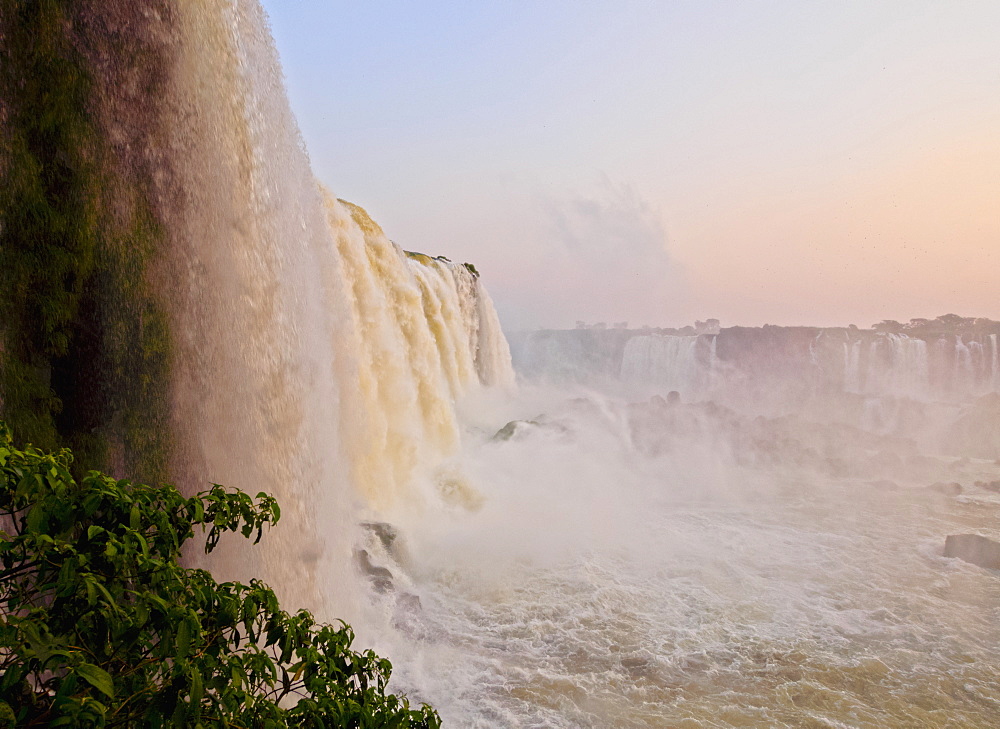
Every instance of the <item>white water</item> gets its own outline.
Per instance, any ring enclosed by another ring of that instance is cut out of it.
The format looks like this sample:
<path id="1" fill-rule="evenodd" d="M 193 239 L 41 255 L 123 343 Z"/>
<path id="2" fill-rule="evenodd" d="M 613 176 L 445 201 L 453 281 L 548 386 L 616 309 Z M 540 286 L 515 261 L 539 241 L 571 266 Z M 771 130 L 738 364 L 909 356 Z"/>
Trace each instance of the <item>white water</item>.
<path id="1" fill-rule="evenodd" d="M 993 462 L 924 458 L 874 436 L 798 419 L 760 421 L 697 405 L 625 405 L 598 398 L 558 397 L 548 391 L 523 391 L 510 410 L 548 413 L 547 422 L 518 429 L 510 440 L 479 439 L 467 447 L 464 464 L 484 499 L 478 511 L 439 513 L 434 520 L 396 518 L 407 541 L 407 588 L 421 596 L 423 611 L 401 618 L 388 599 L 379 647 L 397 659 L 403 685 L 435 703 L 455 727 L 802 727 L 994 727 L 1000 712 L 1000 630 L 996 622 L 1000 580 L 986 570 L 941 556 L 944 535 L 972 530 L 998 537 L 995 516 L 1000 498 L 971 482 L 999 475 Z M 936 480 L 963 482 L 966 493 L 953 498 L 925 488 Z"/>
<path id="2" fill-rule="evenodd" d="M 360 208 L 336 201 L 317 186 L 285 97 L 275 52 L 256 0 L 204 0 L 181 5 L 182 50 L 175 80 L 175 117 L 169 126 L 172 161 L 189 198 L 175 202 L 167 288 L 177 339 L 174 385 L 179 454 L 175 468 L 190 489 L 211 481 L 276 495 L 283 509 L 282 527 L 270 534 L 268 549 L 222 555 L 213 565 L 223 576 L 263 576 L 289 601 L 352 618 L 359 608 L 350 556 L 361 513 L 403 501 L 415 509 L 461 482 L 460 474 L 439 471 L 460 447 L 454 402 L 483 385 L 509 386 L 513 380 L 509 354 L 490 300 L 474 275 L 463 266 L 409 257 L 392 244 Z"/>
<path id="3" fill-rule="evenodd" d="M 277 494 L 286 516 L 253 553 L 231 552 L 213 566 L 224 575 L 264 576 L 291 602 L 352 621 L 362 640 L 394 660 L 397 687 L 439 706 L 449 726 L 462 727 L 874 727 L 995 726 L 1000 706 L 996 607 L 1000 593 L 996 575 L 940 556 L 943 537 L 956 530 L 992 533 L 998 499 L 970 482 L 998 477 L 991 461 L 925 458 L 894 441 L 820 421 L 742 417 L 713 405 L 632 404 L 549 387 L 511 393 L 510 357 L 485 290 L 465 267 L 403 253 L 360 209 L 327 196 L 314 182 L 283 93 L 274 53 L 256 2 L 203 1 L 182 5 L 184 52 L 177 80 L 176 114 L 168 142 L 190 199 L 175 201 L 174 251 L 166 263 L 178 347 L 175 392 L 181 470 L 190 485 L 210 480 Z M 402 535 L 396 554 L 372 552 L 394 572 L 394 590 L 379 597 L 351 563 L 351 548 L 365 537 L 357 522 L 369 518 L 391 521 Z M 693 348 L 654 353 L 651 341 L 646 355 L 633 351 L 629 377 L 658 377 L 664 385 L 698 386 Z M 962 481 L 965 494 L 948 498 L 922 487 L 945 479 Z M 527 420 L 506 440 L 492 437 L 508 420 Z M 906 375 L 886 385 L 910 390 L 923 383 Z"/>
<path id="4" fill-rule="evenodd" d="M 622 356 L 621 377 L 625 382 L 635 385 L 656 387 L 666 391 L 677 391 L 686 398 L 703 396 L 711 390 L 717 363 L 715 355 L 715 338 L 711 337 L 707 352 L 699 353 L 700 336 L 669 336 L 653 334 L 633 337 L 627 342 Z"/>
<path id="5" fill-rule="evenodd" d="M 845 374 L 845 390 L 851 392 L 884 395 L 906 396 L 923 399 L 931 398 L 930 368 L 927 345 L 925 341 L 908 337 L 904 335 L 891 334 L 869 342 L 865 370 L 861 369 L 860 349 L 864 344 L 859 340 L 844 344 L 847 354 L 848 368 Z"/>
<path id="6" fill-rule="evenodd" d="M 722 424 L 694 406 L 637 413 L 630 419 L 613 402 L 563 406 L 564 429 L 529 429 L 516 441 L 483 444 L 475 453 L 489 501 L 469 523 L 414 527 L 429 615 L 414 633 L 425 640 L 416 656 L 448 670 L 424 675 L 462 726 L 942 726 L 991 726 L 995 720 L 998 630 L 993 622 L 1000 584 L 983 570 L 940 558 L 941 534 L 993 526 L 998 500 L 982 490 L 952 501 L 920 487 L 934 480 L 953 477 L 967 483 L 997 469 L 987 462 L 956 469 L 951 460 L 919 465 L 864 466 L 856 475 L 836 476 L 818 462 L 797 466 L 785 451 L 775 465 L 766 459 L 770 447 L 803 437 L 800 423 L 775 428 L 770 445 L 760 443 L 762 432 L 745 425 L 740 431 L 753 438 L 727 438 Z M 866 453 L 836 439 L 829 451 L 859 464 Z M 872 481 L 889 474 L 902 479 L 898 489 Z"/>
<path id="7" fill-rule="evenodd" d="M 567 330 L 519 333 L 515 341 L 515 361 L 529 379 L 559 383 L 583 383 L 607 393 L 641 393 L 677 391 L 686 399 L 714 396 L 734 403 L 753 391 L 758 400 L 781 401 L 788 384 L 797 384 L 799 397 L 835 391 L 875 397 L 908 398 L 923 402 L 958 401 L 1000 390 L 1000 354 L 997 349 L 997 335 L 955 335 L 929 340 L 904 334 L 820 330 L 811 340 L 795 339 L 793 330 L 777 339 L 785 349 L 776 354 L 767 350 L 771 334 L 764 328 L 730 337 L 725 329 L 721 335 L 682 335 L 620 330 L 594 331 Z M 774 371 L 777 360 L 787 371 Z M 721 345 L 726 351 L 721 357 L 716 352 Z"/>

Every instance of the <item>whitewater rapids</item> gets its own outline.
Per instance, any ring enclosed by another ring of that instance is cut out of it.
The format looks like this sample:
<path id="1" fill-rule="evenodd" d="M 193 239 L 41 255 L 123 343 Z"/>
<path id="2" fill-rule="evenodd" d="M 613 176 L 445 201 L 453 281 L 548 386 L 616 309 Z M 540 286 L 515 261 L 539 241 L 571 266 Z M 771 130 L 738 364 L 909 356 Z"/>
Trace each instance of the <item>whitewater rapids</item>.
<path id="1" fill-rule="evenodd" d="M 548 417 L 516 425 L 510 438 L 494 438 L 483 422 L 469 433 L 464 466 L 483 497 L 479 511 L 441 513 L 431 520 L 395 515 L 408 541 L 405 573 L 424 608 L 403 618 L 384 602 L 379 644 L 399 665 L 399 685 L 439 708 L 450 726 L 495 727 L 993 727 L 1000 716 L 1000 580 L 990 571 L 941 555 L 945 534 L 984 530 L 995 537 L 1000 495 L 971 485 L 998 472 L 994 462 L 894 454 L 892 441 L 872 437 L 870 450 L 843 442 L 830 451 L 846 459 L 847 469 L 784 458 L 782 439 L 800 437 L 801 423 L 777 424 L 767 440 L 759 425 L 705 405 L 629 406 L 596 396 L 564 398 L 529 389 L 496 420 L 545 411 Z M 961 496 L 950 496 L 926 487 L 943 480 L 967 483 Z"/>

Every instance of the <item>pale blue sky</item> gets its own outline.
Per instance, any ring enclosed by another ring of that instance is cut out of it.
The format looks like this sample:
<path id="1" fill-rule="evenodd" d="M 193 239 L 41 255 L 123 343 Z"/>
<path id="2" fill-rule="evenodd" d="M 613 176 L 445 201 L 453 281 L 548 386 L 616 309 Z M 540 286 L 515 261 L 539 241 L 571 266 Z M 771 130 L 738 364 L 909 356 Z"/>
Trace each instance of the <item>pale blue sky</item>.
<path id="1" fill-rule="evenodd" d="M 954 313 L 1000 317 L 1000 1 L 878 2 L 334 2 L 330 0 L 264 0 L 283 64 L 290 97 L 318 177 L 338 195 L 364 206 L 403 247 L 477 263 L 508 327 L 572 325 L 577 319 L 671 326 L 714 315 L 726 324 L 795 323 L 841 324 Z"/>

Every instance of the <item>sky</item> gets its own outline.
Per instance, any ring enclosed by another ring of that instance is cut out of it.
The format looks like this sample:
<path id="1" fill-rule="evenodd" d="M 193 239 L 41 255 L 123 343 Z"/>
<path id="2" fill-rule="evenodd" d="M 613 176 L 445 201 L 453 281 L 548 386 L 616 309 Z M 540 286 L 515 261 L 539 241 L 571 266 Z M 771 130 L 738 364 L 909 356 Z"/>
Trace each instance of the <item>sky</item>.
<path id="1" fill-rule="evenodd" d="M 265 0 L 289 93 L 317 177 L 338 196 L 359 204 L 404 248 L 476 264 L 508 330 L 626 321 L 632 326 L 680 326 L 713 316 L 725 325 L 844 325 L 952 314 L 1000 318 L 1000 7 L 996 0 L 672 1 L 338 2 L 331 0 Z"/>

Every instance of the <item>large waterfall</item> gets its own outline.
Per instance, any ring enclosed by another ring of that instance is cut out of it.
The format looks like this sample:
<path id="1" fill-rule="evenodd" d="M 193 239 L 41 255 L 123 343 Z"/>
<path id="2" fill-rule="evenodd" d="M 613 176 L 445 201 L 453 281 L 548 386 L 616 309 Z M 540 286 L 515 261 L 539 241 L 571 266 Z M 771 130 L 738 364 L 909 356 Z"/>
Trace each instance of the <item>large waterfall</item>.
<path id="1" fill-rule="evenodd" d="M 667 390 L 683 391 L 688 396 L 701 395 L 711 390 L 718 361 L 715 349 L 717 340 L 713 337 L 654 335 L 635 336 L 626 343 L 621 362 L 621 376 L 624 381 L 647 385 L 654 384 Z"/>
<path id="2" fill-rule="evenodd" d="M 401 502 L 435 498 L 435 470 L 456 453 L 460 439 L 454 403 L 481 385 L 509 385 L 513 380 L 509 353 L 490 300 L 472 268 L 404 251 L 390 241 L 361 208 L 331 197 L 314 179 L 282 87 L 280 71 L 263 13 L 255 0 L 180 4 L 177 21 L 181 44 L 167 142 L 184 197 L 172 203 L 166 298 L 176 336 L 173 399 L 179 446 L 174 469 L 190 485 L 212 481 L 276 494 L 284 511 L 283 522 L 255 565 L 244 553 L 227 557 L 225 568 L 245 577 L 253 569 L 292 599 L 314 605 L 327 584 L 341 593 L 350 586 L 351 526 L 359 514 Z"/>

